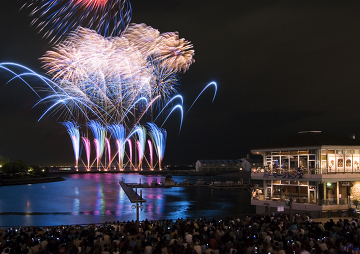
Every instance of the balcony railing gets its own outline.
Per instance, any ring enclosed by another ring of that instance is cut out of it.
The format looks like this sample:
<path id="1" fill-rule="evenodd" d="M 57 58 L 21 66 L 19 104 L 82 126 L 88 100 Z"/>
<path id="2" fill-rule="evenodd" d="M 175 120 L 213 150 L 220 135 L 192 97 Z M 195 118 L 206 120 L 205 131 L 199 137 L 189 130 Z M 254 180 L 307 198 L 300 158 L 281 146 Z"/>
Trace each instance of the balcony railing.
<path id="1" fill-rule="evenodd" d="M 253 196 L 252 199 L 258 200 L 262 200 L 284 202 L 289 202 L 290 197 L 288 196 L 284 196 L 280 197 L 276 196 L 268 197 L 270 196 L 264 197 L 264 195 L 256 195 L 258 196 Z M 309 203 L 309 200 L 308 199 L 307 197 L 293 197 L 293 202 L 296 203 Z M 311 202 L 310 203 L 316 203 L 314 202 L 315 201 Z"/>
<path id="2" fill-rule="evenodd" d="M 270 176 L 280 177 L 287 178 L 291 178 L 295 179 L 296 178 L 301 178 L 302 175 L 308 174 L 312 175 L 331 174 L 335 174 L 354 173 L 359 174 L 360 172 L 360 171 L 339 171 L 335 172 L 334 170 L 322 169 L 318 169 L 312 168 L 308 170 L 309 169 L 290 169 L 278 168 L 274 169 L 260 168 L 254 169 L 256 168 L 252 169 L 252 173 L 262 174 L 265 176 L 263 177 Z"/>
<path id="3" fill-rule="evenodd" d="M 328 205 L 347 205 L 349 202 L 347 199 L 343 198 L 339 198 L 339 203 L 337 203 L 337 198 L 323 199 L 316 202 L 315 199 L 310 199 L 310 200 L 306 197 L 292 197 L 293 199 L 293 203 L 309 204 Z M 264 195 L 257 195 L 252 197 L 252 199 L 256 200 L 269 201 L 273 201 L 289 203 L 290 198 L 289 196 L 285 196 L 281 197 L 276 196 L 268 197 L 270 196 L 264 197 Z M 360 202 L 358 201 L 352 201 L 351 199 L 350 204 L 350 205 L 354 207 L 360 207 Z"/>

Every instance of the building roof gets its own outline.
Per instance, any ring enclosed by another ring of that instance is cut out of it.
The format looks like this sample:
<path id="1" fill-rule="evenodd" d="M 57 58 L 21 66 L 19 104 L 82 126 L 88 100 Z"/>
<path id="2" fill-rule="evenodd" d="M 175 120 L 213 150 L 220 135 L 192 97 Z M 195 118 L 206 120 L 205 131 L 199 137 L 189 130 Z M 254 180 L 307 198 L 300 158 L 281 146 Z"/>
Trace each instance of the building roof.
<path id="1" fill-rule="evenodd" d="M 280 148 L 314 147 L 331 146 L 360 146 L 360 141 L 353 138 L 337 136 L 329 134 L 322 133 L 321 131 L 310 131 L 306 132 L 300 132 L 294 135 L 281 139 L 277 140 L 256 148 L 252 149 L 253 151 L 260 150 L 264 150 Z"/>
<path id="2" fill-rule="evenodd" d="M 206 164 L 227 164 L 240 163 L 240 160 L 197 160 L 201 163 Z"/>

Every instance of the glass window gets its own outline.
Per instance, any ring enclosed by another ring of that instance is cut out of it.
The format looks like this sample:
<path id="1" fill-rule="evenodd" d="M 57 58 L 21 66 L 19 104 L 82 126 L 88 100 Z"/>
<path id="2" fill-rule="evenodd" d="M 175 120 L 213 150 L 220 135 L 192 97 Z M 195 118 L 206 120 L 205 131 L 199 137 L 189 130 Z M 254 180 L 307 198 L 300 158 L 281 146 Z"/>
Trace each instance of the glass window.
<path id="1" fill-rule="evenodd" d="M 336 153 L 339 154 L 343 154 L 343 150 L 336 150 Z"/>
<path id="2" fill-rule="evenodd" d="M 309 155 L 309 160 L 316 160 L 316 156 L 314 154 L 310 154 L 312 155 Z M 326 156 L 325 155 L 325 157 L 326 157 Z M 325 160 L 325 159 L 324 158 L 324 160 Z"/>
<path id="3" fill-rule="evenodd" d="M 289 181 L 285 181 L 283 180 L 282 179 L 281 184 L 287 184 L 285 185 L 289 184 Z"/>
<path id="4" fill-rule="evenodd" d="M 360 169 L 359 165 L 360 167 L 359 161 L 360 163 L 360 155 L 358 154 L 354 154 L 353 157 L 354 163 L 353 161 L 354 169 L 354 171 L 355 169 L 358 173 Z M 354 150 L 354 152 L 357 151 L 358 153 L 358 150 Z"/>
<path id="5" fill-rule="evenodd" d="M 302 150 L 304 151 L 299 151 L 299 154 L 306 155 L 308 154 L 308 150 Z"/>
<path id="6" fill-rule="evenodd" d="M 344 159 L 342 158 L 338 158 L 338 163 L 337 167 L 340 168 L 344 167 Z"/>
<path id="7" fill-rule="evenodd" d="M 307 156 L 299 156 L 299 167 L 304 167 L 306 170 L 308 166 L 308 163 Z"/>
<path id="8" fill-rule="evenodd" d="M 346 162 L 346 167 L 348 168 L 352 166 L 352 162 L 350 158 L 349 160 L 347 157 Z"/>
<path id="9" fill-rule="evenodd" d="M 290 168 L 293 169 L 297 169 L 298 167 L 298 156 L 292 156 L 290 160 Z"/>
<path id="10" fill-rule="evenodd" d="M 309 168 L 310 170 L 315 169 L 316 169 L 316 162 L 314 161 L 309 161 Z"/>
<path id="11" fill-rule="evenodd" d="M 335 170 L 335 155 L 333 154 L 329 154 L 328 157 L 328 167 L 330 172 L 333 172 L 331 171 Z"/>
<path id="12" fill-rule="evenodd" d="M 287 169 L 289 168 L 289 161 L 288 157 L 282 156 L 281 159 L 281 164 L 282 168 Z"/>
<path id="13" fill-rule="evenodd" d="M 345 150 L 345 154 L 352 154 L 352 150 Z"/>
<path id="14" fill-rule="evenodd" d="M 274 156 L 273 159 L 273 163 L 272 161 L 273 167 L 274 168 L 278 168 L 280 165 L 280 157 L 278 156 Z"/>
<path id="15" fill-rule="evenodd" d="M 298 181 L 290 181 L 290 185 L 298 185 Z"/>
<path id="16" fill-rule="evenodd" d="M 326 155 L 321 155 L 321 160 L 326 160 Z"/>

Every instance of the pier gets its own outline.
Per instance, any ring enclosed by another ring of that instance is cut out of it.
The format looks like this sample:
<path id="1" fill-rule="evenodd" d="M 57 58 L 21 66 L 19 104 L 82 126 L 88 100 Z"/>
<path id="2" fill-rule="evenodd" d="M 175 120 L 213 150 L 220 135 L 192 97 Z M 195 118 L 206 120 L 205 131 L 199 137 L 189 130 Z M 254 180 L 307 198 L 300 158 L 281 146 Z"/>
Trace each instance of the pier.
<path id="1" fill-rule="evenodd" d="M 134 192 L 134 185 L 132 184 L 127 184 L 122 180 L 120 180 L 119 183 L 122 188 L 129 199 L 131 203 L 139 203 L 146 202 L 146 200 L 142 198 L 142 192 L 140 189 L 140 194 L 139 196 L 135 190 Z M 136 185 L 135 188 L 137 188 Z"/>
<path id="2" fill-rule="evenodd" d="M 145 202 L 146 202 L 146 200 L 142 198 L 142 190 L 140 190 L 140 195 L 138 195 L 136 191 L 135 192 L 131 185 L 127 185 L 124 181 L 124 179 L 122 179 L 119 183 L 122 188 L 129 199 L 131 203 L 135 203 L 137 204 L 133 207 L 136 208 L 136 217 L 137 231 L 139 232 L 140 225 L 139 214 L 140 207 L 142 207 L 142 203 Z"/>

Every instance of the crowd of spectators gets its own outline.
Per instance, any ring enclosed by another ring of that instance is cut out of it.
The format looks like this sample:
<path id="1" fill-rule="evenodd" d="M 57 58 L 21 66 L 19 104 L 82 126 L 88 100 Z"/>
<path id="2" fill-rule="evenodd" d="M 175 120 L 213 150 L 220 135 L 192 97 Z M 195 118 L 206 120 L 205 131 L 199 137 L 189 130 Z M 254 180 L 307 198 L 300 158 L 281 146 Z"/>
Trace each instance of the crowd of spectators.
<path id="1" fill-rule="evenodd" d="M 85 225 L 46 227 L 25 227 L 0 229 L 0 250 L 1 254 L 19 253 L 24 254 L 68 253 L 91 254 L 136 254 L 140 253 L 149 254 L 229 254 L 241 253 L 250 254 L 261 253 L 272 254 L 303 254 L 310 253 L 323 254 L 359 253 L 360 229 L 357 219 L 340 219 L 336 221 L 330 219 L 325 223 L 315 222 L 307 215 L 296 215 L 290 220 L 286 214 L 273 214 L 269 215 L 257 215 L 238 218 L 228 218 L 224 220 L 208 219 L 180 219 L 174 220 L 142 221 L 139 231 L 134 221 L 105 223 L 100 225 Z"/>

